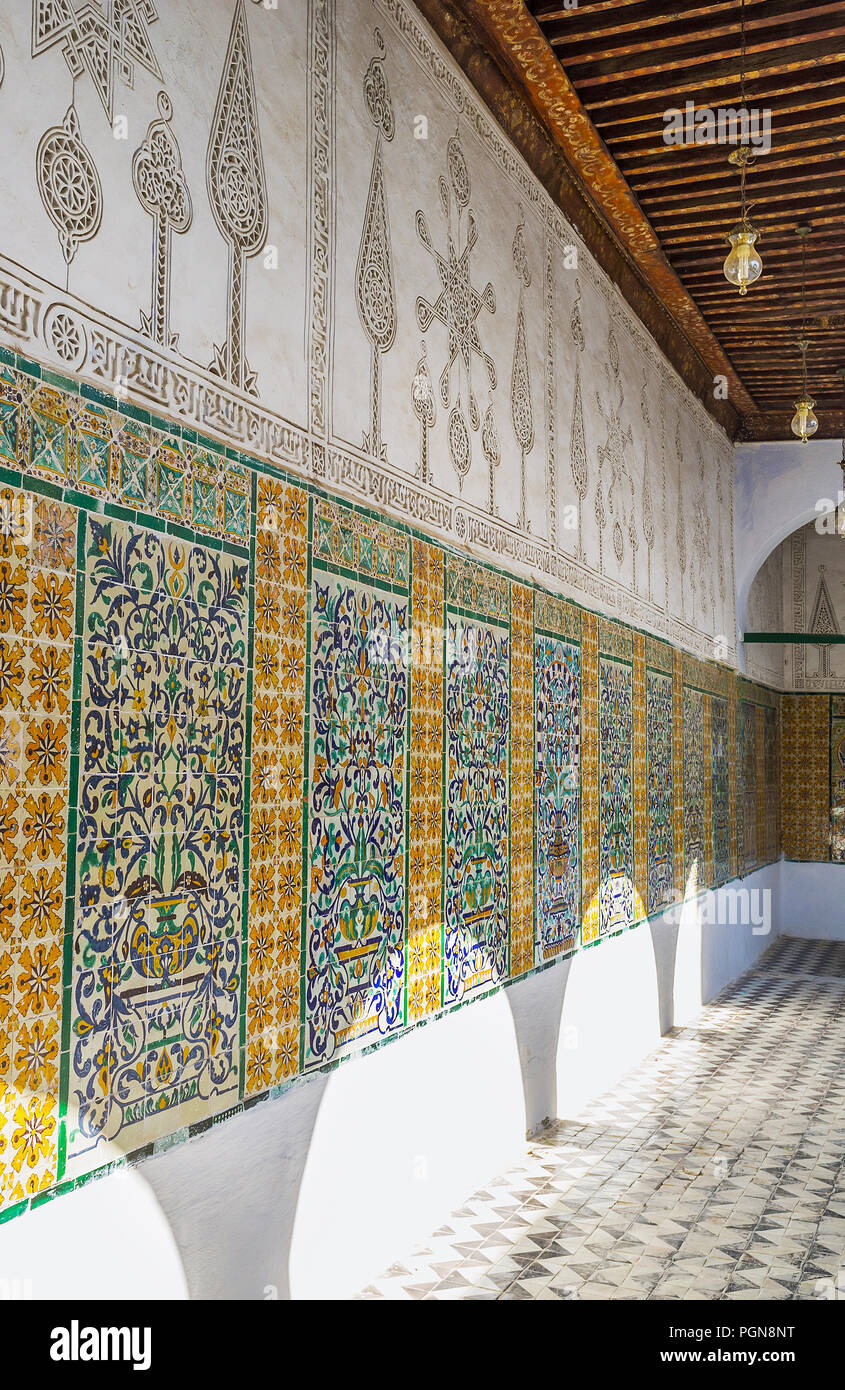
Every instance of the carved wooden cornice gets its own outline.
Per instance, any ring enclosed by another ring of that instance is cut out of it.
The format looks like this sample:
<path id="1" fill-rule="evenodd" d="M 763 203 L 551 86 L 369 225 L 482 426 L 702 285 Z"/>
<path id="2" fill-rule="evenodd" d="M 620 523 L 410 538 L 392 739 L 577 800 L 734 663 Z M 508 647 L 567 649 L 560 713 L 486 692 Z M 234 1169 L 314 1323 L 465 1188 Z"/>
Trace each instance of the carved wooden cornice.
<path id="1" fill-rule="evenodd" d="M 766 441 L 785 441 L 792 440 L 798 444 L 790 429 L 791 416 L 788 412 L 778 411 L 765 411 L 744 417 L 740 423 L 735 438 L 735 443 Z M 832 410 L 828 408 L 818 415 L 820 428 L 813 437 L 814 441 L 824 439 L 838 439 L 845 436 L 845 410 Z"/>
<path id="2" fill-rule="evenodd" d="M 555 55 L 522 0 L 414 0 L 418 7 L 597 261 L 614 282 L 686 384 L 733 440 L 744 418 L 759 413 L 731 363 L 665 257 L 654 232 L 580 102 Z M 713 391 L 715 375 L 727 377 L 729 400 L 715 399 Z"/>

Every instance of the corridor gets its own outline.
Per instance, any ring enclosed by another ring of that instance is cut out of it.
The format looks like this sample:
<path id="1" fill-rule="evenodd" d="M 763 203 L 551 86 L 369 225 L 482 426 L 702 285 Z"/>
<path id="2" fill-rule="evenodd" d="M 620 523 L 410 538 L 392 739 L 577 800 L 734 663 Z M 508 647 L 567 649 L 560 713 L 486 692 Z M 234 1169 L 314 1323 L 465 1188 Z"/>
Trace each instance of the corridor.
<path id="1" fill-rule="evenodd" d="M 474 1194 L 429 1239 L 404 1256 L 361 1294 L 364 1299 L 829 1299 L 845 1293 L 845 945 L 781 937 L 752 969 L 727 988 L 687 1027 L 675 1029 L 650 1057 L 573 1119 L 560 1122 L 527 1145 L 523 1161 Z"/>

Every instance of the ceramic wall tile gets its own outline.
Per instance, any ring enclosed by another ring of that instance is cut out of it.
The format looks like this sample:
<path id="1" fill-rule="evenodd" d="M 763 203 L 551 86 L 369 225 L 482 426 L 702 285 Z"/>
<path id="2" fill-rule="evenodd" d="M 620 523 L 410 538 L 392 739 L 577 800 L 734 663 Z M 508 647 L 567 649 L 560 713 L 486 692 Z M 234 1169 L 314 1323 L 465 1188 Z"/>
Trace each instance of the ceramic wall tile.
<path id="1" fill-rule="evenodd" d="M 766 757 L 766 709 L 757 705 L 754 731 L 755 753 L 756 801 L 756 850 L 758 861 L 764 862 L 767 849 L 767 808 Z"/>
<path id="2" fill-rule="evenodd" d="M 599 850 L 601 934 L 607 935 L 633 924 L 634 916 L 633 673 L 630 665 L 600 656 L 598 674 L 599 773 Z"/>
<path id="3" fill-rule="evenodd" d="M 764 858 L 768 861 L 777 857 L 780 851 L 780 786 L 779 777 L 780 755 L 780 725 L 776 708 L 765 707 L 763 711 L 764 722 L 763 735 L 763 779 L 765 787 L 764 840 L 765 844 Z"/>
<path id="4" fill-rule="evenodd" d="M 652 913 L 673 901 L 675 896 L 673 734 L 673 684 L 670 649 L 669 654 L 669 670 L 648 670 L 646 677 L 646 790 L 648 889 L 648 912 Z"/>
<path id="5" fill-rule="evenodd" d="M 635 870 L 634 875 L 634 920 L 641 920 L 648 915 L 648 881 L 647 748 L 646 699 L 646 636 L 639 632 L 633 632 L 633 757 Z"/>
<path id="6" fill-rule="evenodd" d="M 743 872 L 747 873 L 758 865 L 758 752 L 757 707 L 748 701 L 740 700 L 740 778 L 742 809 L 742 839 L 740 853 L 740 860 Z"/>
<path id="7" fill-rule="evenodd" d="M 712 747 L 712 697 L 708 694 L 702 695 L 702 783 L 704 810 L 702 826 L 703 846 L 704 881 L 709 886 L 714 883 L 713 803 L 713 779 L 714 763 Z"/>
<path id="8" fill-rule="evenodd" d="M 729 701 L 713 695 L 710 706 L 711 759 L 712 771 L 712 828 L 714 868 L 713 875 L 715 884 L 722 884 L 731 877 L 731 846 L 732 828 L 731 805 L 731 771 Z"/>
<path id="9" fill-rule="evenodd" d="M 534 650 L 533 627 L 534 600 L 532 590 L 514 582 L 511 587 L 510 794 L 510 973 L 513 978 L 531 968 L 534 960 L 535 925 L 533 804 L 535 756 Z"/>
<path id="10" fill-rule="evenodd" d="M 245 705 L 244 692 L 247 616 L 245 587 L 229 605 L 202 601 L 230 594 L 230 581 L 214 553 L 200 560 L 190 543 L 134 525 L 80 513 L 80 544 L 86 582 L 79 641 L 83 747 L 90 751 L 80 768 L 78 789 L 80 825 L 75 861 L 75 913 L 67 978 L 70 1048 L 66 1073 L 66 1175 L 74 1176 L 232 1102 L 238 1095 Z M 104 745 L 115 750 L 97 760 L 94 751 Z"/>
<path id="11" fill-rule="evenodd" d="M 142 1150 L 358 1051 L 667 907 L 695 858 L 699 888 L 729 872 L 732 853 L 761 862 L 777 854 L 780 762 L 777 697 L 747 681 L 347 502 L 244 457 L 227 456 L 54 385 L 39 387 L 16 366 L 14 410 L 26 410 L 28 481 L 0 482 L 0 1185 L 3 1207 L 17 1208 L 41 1192 Z M 826 704 L 813 733 L 825 770 L 836 767 L 839 711 Z M 794 768 L 800 718 L 787 707 L 784 764 Z M 739 840 L 731 768 L 741 769 Z"/>
<path id="12" fill-rule="evenodd" d="M 734 687 L 730 692 L 728 699 L 729 760 L 730 849 L 730 876 L 734 878 L 739 872 L 739 821 L 740 817 L 739 798 L 739 769 L 737 728 L 738 724 L 738 704 L 736 691 Z"/>
<path id="13" fill-rule="evenodd" d="M 585 612 L 582 616 L 583 636 L 582 659 L 582 718 L 583 740 L 582 769 L 582 941 L 585 946 L 597 940 L 600 933 L 599 798 L 598 649 L 598 624 L 595 614 Z"/>
<path id="14" fill-rule="evenodd" d="M 685 872 L 685 818 L 684 813 L 685 801 L 683 791 L 684 779 L 684 694 L 682 652 L 674 651 L 673 656 L 673 776 L 675 790 L 673 839 L 674 843 L 674 867 L 676 896 L 682 899 L 686 896 L 687 882 Z"/>
<path id="15" fill-rule="evenodd" d="M 684 826 L 684 878 L 687 892 L 693 893 L 707 884 L 707 854 L 705 844 L 706 815 L 704 785 L 704 696 L 700 690 L 685 685 L 683 692 L 683 748 L 684 794 L 683 820 Z"/>
<path id="16" fill-rule="evenodd" d="M 404 1023 L 405 989 L 407 778 L 409 703 L 409 600 L 394 593 L 387 581 L 397 576 L 391 547 L 379 545 L 379 531 L 372 553 L 366 556 L 367 573 L 384 566 L 384 586 L 352 578 L 346 567 L 324 568 L 315 557 L 311 580 L 308 712 L 310 724 L 307 819 L 307 900 L 303 957 L 304 991 L 303 1066 L 312 1069 L 400 1029 Z M 352 512 L 343 515 L 339 546 L 331 554 L 350 560 L 360 559 L 364 529 Z"/>
<path id="17" fill-rule="evenodd" d="M 68 791 L 71 755 L 71 690 L 76 601 L 74 578 L 76 519 L 73 509 L 13 487 L 0 488 L 0 850 L 0 1126 L 0 1206 L 14 1205 L 52 1186 L 58 1175 L 59 1113 L 59 1060 L 61 1040 L 62 951 L 65 911 L 65 865 L 68 848 Z M 60 399 L 52 403 L 58 420 L 66 414 Z"/>
<path id="18" fill-rule="evenodd" d="M 497 576 L 461 560 L 455 565 L 449 558 L 446 569 L 444 852 L 444 1002 L 458 1002 L 504 980 L 508 974 L 510 939 L 510 813 L 511 659 L 510 588 L 501 588 Z"/>
<path id="19" fill-rule="evenodd" d="M 408 940 L 406 953 L 408 1022 L 415 1022 L 439 1010 L 442 1002 L 443 933 L 443 758 L 442 751 L 444 634 L 443 630 L 444 556 L 441 549 L 415 538 L 412 547 L 411 723 L 409 781 L 409 862 Z"/>
<path id="20" fill-rule="evenodd" d="M 581 923 L 581 644 L 581 615 L 574 606 L 548 600 L 544 595 L 535 605 L 534 667 L 536 748 L 536 959 L 541 964 L 579 945 Z"/>
<path id="21" fill-rule="evenodd" d="M 258 478 L 253 547 L 255 649 L 252 688 L 250 787 L 250 869 L 249 873 L 246 1018 L 246 1094 L 257 1094 L 293 1076 L 299 1068 L 302 899 L 303 788 L 306 727 L 306 663 L 308 611 L 308 494 L 304 489 L 265 478 Z"/>

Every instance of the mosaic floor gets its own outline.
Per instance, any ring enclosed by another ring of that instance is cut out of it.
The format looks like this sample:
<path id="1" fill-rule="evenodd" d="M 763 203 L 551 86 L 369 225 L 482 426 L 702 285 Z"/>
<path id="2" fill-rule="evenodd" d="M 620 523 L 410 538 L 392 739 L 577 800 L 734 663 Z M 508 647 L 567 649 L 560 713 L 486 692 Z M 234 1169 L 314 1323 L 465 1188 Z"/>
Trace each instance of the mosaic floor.
<path id="1" fill-rule="evenodd" d="M 664 1038 L 658 1050 L 575 1119 L 559 1123 L 527 1146 L 523 1162 L 468 1199 L 429 1240 L 396 1263 L 360 1297 L 394 1299 L 815 1299 L 845 1296 L 845 945 L 781 938 L 754 969 L 723 991 L 691 1024 Z"/>

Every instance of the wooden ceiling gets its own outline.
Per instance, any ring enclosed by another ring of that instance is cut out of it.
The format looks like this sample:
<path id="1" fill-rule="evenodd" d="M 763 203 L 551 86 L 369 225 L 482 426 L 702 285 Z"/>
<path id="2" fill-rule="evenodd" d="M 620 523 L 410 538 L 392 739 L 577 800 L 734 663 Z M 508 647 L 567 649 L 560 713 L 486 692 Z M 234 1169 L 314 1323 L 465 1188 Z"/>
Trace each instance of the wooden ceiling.
<path id="1" fill-rule="evenodd" d="M 726 159 L 731 146 L 665 144 L 664 113 L 670 108 L 740 106 L 740 0 L 685 0 L 579 0 L 574 9 L 554 0 L 418 0 L 449 44 L 450 26 L 442 24 L 442 9 L 457 11 L 470 24 L 518 97 L 542 123 L 642 282 L 655 293 L 707 373 L 728 375 L 734 428 L 721 413 L 722 422 L 738 438 L 789 438 L 789 423 L 800 387 L 801 261 L 796 226 L 808 222 L 806 294 L 809 386 L 820 422 L 819 437 L 836 437 L 845 427 L 841 368 L 845 368 L 845 0 L 746 0 L 746 107 L 771 110 L 771 147 L 748 172 L 747 193 L 759 238 L 764 273 L 743 298 L 724 278 L 725 236 L 739 216 L 739 173 Z M 661 345 L 717 416 L 689 359 L 679 364 L 664 336 Z M 507 123 L 531 162 L 530 141 L 511 108 Z M 479 78 L 482 65 L 463 62 L 489 102 Z M 501 120 L 507 105 L 496 90 L 491 104 Z"/>

